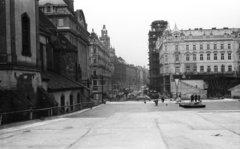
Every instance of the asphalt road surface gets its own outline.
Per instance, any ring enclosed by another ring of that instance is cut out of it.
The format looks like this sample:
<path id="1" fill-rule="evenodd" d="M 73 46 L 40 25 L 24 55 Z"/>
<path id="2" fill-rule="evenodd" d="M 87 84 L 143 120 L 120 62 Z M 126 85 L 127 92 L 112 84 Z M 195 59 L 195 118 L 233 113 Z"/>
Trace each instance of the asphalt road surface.
<path id="1" fill-rule="evenodd" d="M 63 116 L 41 121 L 35 121 L 7 126 L 2 126 L 0 130 L 0 149 L 24 149 L 28 148 L 45 149 L 120 149 L 227 149 L 240 149 L 240 101 L 205 101 L 206 108 L 192 109 L 185 109 L 169 101 L 165 103 L 160 103 L 156 107 L 152 101 L 145 104 L 141 101 L 137 102 L 109 102 L 105 105 L 101 105 L 92 109 L 78 112 Z"/>

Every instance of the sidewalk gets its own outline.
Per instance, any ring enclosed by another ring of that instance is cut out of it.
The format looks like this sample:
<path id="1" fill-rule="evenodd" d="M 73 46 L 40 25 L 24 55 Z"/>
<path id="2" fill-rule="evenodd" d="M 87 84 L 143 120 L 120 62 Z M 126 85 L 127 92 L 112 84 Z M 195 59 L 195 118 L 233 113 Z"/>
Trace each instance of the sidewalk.
<path id="1" fill-rule="evenodd" d="M 90 108 L 86 108 L 88 109 L 84 109 L 79 111 L 71 112 L 73 113 L 68 113 L 60 115 L 48 117 L 44 117 L 46 118 L 44 120 L 38 119 L 36 119 L 25 121 L 13 123 L 8 124 L 0 125 L 0 129 L 0 134 L 2 134 L 2 132 L 7 131 L 16 131 L 25 129 L 29 127 L 32 127 L 36 125 L 36 126 L 43 125 L 47 123 L 53 122 L 54 121 L 58 121 L 64 119 L 64 117 L 70 116 L 75 114 L 79 114 L 85 112 L 89 110 L 91 110 L 92 109 Z M 97 106 L 96 106 L 92 108 L 93 109 L 97 108 L 101 106 L 102 106 L 102 104 Z M 5 131 L 1 131 L 1 130 L 3 130 Z"/>

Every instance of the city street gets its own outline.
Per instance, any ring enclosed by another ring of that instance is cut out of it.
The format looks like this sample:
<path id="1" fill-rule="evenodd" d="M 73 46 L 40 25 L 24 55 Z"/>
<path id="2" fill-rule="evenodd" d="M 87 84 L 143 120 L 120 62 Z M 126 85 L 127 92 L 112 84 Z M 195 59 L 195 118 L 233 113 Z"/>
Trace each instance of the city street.
<path id="1" fill-rule="evenodd" d="M 148 101 L 145 105 L 143 101 L 113 102 L 107 102 L 107 104 L 101 105 L 88 110 L 72 113 L 64 116 L 37 121 L 28 122 L 9 126 L 0 126 L 0 149 L 6 149 L 16 148 L 21 149 L 29 148 L 48 149 L 56 148 L 57 149 L 132 149 L 218 149 L 240 149 L 240 102 L 237 100 L 203 100 L 203 103 L 206 104 L 206 108 L 190 109 L 185 109 L 179 106 L 175 103 L 168 100 L 164 103 L 159 103 L 159 106 L 155 106 L 153 101 Z"/>

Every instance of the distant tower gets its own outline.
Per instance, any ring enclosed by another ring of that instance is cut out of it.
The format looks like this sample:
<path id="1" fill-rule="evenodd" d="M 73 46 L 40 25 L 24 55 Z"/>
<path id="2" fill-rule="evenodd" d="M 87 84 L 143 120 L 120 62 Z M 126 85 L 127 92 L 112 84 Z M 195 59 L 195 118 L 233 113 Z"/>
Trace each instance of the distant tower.
<path id="1" fill-rule="evenodd" d="M 153 21 L 151 25 L 151 29 L 148 34 L 149 36 L 149 40 L 148 38 L 149 44 L 149 72 L 150 82 L 150 86 L 149 86 L 151 90 L 155 90 L 160 92 L 160 80 L 159 76 L 160 72 L 159 61 L 159 53 L 157 49 L 156 51 L 156 43 L 157 39 L 161 37 L 163 33 L 163 31 L 167 28 L 168 24 L 168 22 L 163 20 L 159 20 L 157 21 Z"/>
<path id="2" fill-rule="evenodd" d="M 100 39 L 104 44 L 107 48 L 109 51 L 110 47 L 110 37 L 108 36 L 108 32 L 105 25 L 103 25 L 103 29 L 101 31 L 101 35 Z"/>

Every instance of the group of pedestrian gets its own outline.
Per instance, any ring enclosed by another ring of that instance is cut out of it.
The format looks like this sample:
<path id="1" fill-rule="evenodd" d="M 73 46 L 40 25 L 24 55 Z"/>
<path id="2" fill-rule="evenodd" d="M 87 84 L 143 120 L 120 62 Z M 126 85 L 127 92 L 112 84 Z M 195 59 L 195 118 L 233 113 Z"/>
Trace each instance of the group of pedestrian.
<path id="1" fill-rule="evenodd" d="M 193 94 L 192 96 L 191 94 L 191 102 L 195 102 L 193 101 L 197 102 L 200 101 L 198 102 L 202 102 L 200 98 L 200 97 L 199 93 L 197 96 L 197 94 Z"/>

